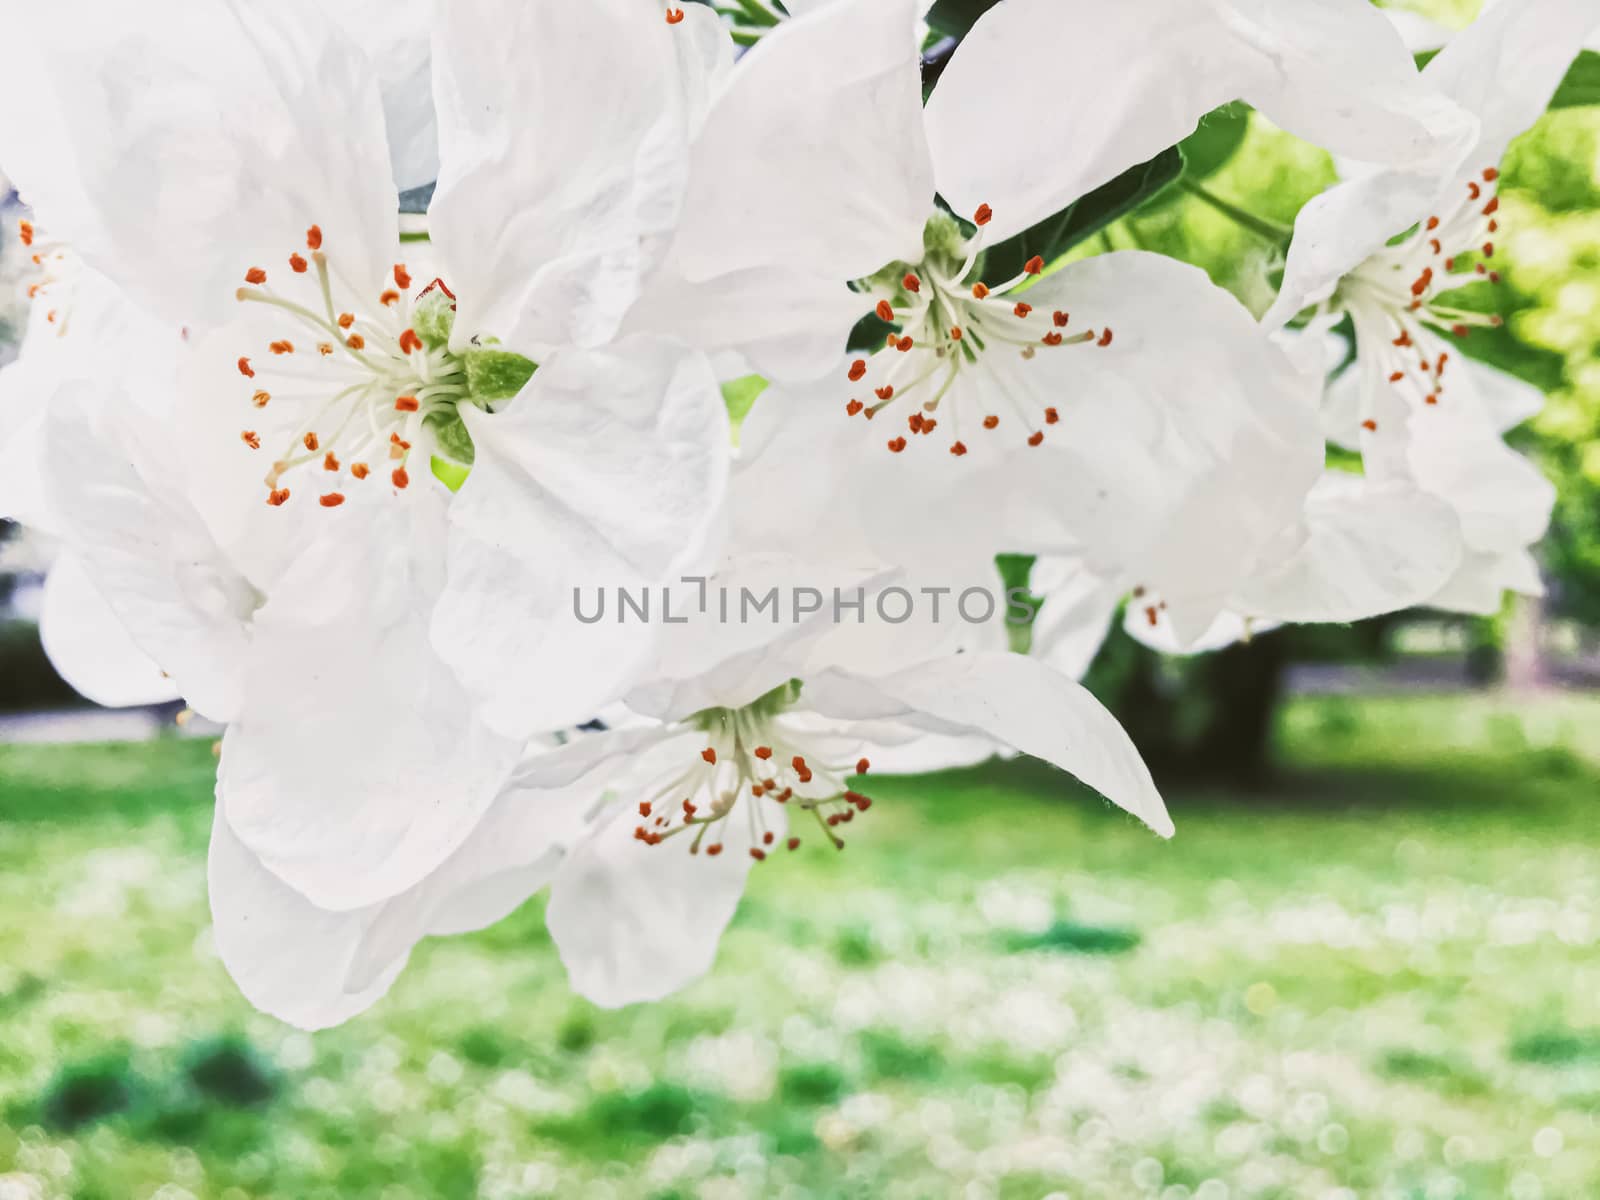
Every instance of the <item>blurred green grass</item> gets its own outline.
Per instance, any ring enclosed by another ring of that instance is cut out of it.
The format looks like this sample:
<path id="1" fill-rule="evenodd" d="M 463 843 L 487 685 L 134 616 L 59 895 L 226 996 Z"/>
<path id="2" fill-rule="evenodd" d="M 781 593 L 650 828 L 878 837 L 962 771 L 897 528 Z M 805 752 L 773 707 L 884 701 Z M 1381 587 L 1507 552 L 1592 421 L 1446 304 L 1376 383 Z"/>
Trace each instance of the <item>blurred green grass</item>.
<path id="1" fill-rule="evenodd" d="M 175 739 L 142 747 L 0 748 L 0 1196 L 105 1198 L 758 1197 L 1266 1197 L 1562 1200 L 1600 1195 L 1600 840 L 1600 699 L 1475 697 L 1296 701 L 1283 715 L 1284 764 L 1274 788 L 1254 796 L 1175 792 L 1178 839 L 1163 844 L 1057 774 L 1027 762 L 877 784 L 878 803 L 843 855 L 811 851 L 760 868 L 712 976 L 667 1005 L 605 1013 L 568 992 L 536 902 L 492 931 L 423 947 L 387 1001 L 345 1028 L 308 1038 L 249 1011 L 209 951 L 203 885 L 212 762 L 207 746 Z"/>

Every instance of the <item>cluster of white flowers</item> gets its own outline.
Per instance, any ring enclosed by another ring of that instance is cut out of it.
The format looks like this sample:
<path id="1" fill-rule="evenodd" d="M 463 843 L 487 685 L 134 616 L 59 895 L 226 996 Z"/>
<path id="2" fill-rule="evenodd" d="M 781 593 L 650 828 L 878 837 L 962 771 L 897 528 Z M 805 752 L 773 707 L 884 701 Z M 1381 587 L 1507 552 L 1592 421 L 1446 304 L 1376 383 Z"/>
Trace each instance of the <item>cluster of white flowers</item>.
<path id="1" fill-rule="evenodd" d="M 661 997 L 707 970 L 754 863 L 840 838 L 871 805 L 867 774 L 1025 752 L 1069 771 L 1165 837 L 1173 828 L 1147 770 L 1115 720 L 1076 682 L 1118 608 L 1150 644 L 1192 652 L 1277 621 L 1345 621 L 1420 604 L 1483 610 L 1539 583 L 1528 552 L 1549 519 L 1551 489 L 1501 438 L 1538 400 L 1449 350 L 1450 334 L 1484 319 L 1447 304 L 1454 276 L 1491 269 L 1499 156 L 1542 110 L 1597 16 L 1592 0 L 1526 0 L 1493 8 L 1419 73 L 1397 30 L 1365 0 L 1005 0 L 987 9 L 924 91 L 925 5 L 915 0 L 748 0 L 734 22 L 709 5 L 648 0 L 141 0 L 60 0 L 16 14 L 0 56 L 0 164 L 22 192 L 34 314 L 19 361 L 0 375 L 0 513 L 52 533 L 65 549 L 50 586 L 52 652 L 85 693 L 120 703 L 174 696 L 223 725 L 210 874 L 217 949 L 254 1004 L 307 1028 L 344 1021 L 387 990 L 419 938 L 482 928 L 548 887 L 548 922 L 575 989 L 605 1005 Z M 990 278 L 994 250 L 1187 136 L 1206 112 L 1235 98 L 1339 156 L 1348 178 L 1301 214 L 1278 304 L 1260 324 L 1198 270 L 1150 253 L 1122 252 Z M 577 590 L 800 583 L 870 592 L 897 581 L 954 588 L 993 582 L 996 552 L 1036 554 L 1044 601 L 1032 655 L 1008 654 L 1003 630 L 946 621 L 771 622 L 582 620 Z M 734 444 L 722 384 L 755 374 L 767 383 Z M 1355 364 L 1327 385 L 1334 326 L 1353 332 Z M 1325 438 L 1361 450 L 1362 474 L 1325 470 Z M 874 313 L 879 333 L 858 351 L 851 332 Z M 425 214 L 401 215 L 400 195 L 429 197 Z"/>

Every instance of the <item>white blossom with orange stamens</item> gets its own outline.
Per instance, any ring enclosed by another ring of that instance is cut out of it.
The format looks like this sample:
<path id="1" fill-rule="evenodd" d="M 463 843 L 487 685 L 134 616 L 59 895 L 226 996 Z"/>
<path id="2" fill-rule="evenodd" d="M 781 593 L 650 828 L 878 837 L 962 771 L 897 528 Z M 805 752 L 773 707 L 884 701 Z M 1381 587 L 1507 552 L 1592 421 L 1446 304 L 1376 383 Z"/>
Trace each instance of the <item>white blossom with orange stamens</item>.
<path id="1" fill-rule="evenodd" d="M 1265 319 L 1269 328 L 1281 328 L 1299 313 L 1310 312 L 1306 337 L 1315 345 L 1345 316 L 1351 323 L 1353 358 L 1328 387 L 1321 415 L 1329 439 L 1361 452 L 1368 475 L 1379 482 L 1406 481 L 1450 504 L 1460 518 L 1467 552 L 1460 572 L 1434 600 L 1439 606 L 1484 612 L 1497 609 L 1502 587 L 1535 594 L 1542 589 L 1528 549 L 1546 530 L 1556 494 L 1536 468 L 1505 444 L 1503 434 L 1542 407 L 1543 398 L 1533 389 L 1470 359 L 1460 343 L 1477 329 L 1500 324 L 1478 296 L 1470 305 L 1453 293 L 1470 283 L 1492 289 L 1503 266 L 1496 239 L 1509 215 L 1501 204 L 1499 163 L 1509 142 L 1541 115 L 1584 38 L 1600 24 L 1589 0 L 1529 0 L 1493 6 L 1427 65 L 1420 78 L 1480 121 L 1480 135 L 1452 157 L 1407 167 L 1377 168 L 1347 162 L 1346 180 L 1307 204 L 1298 218 L 1280 296 Z"/>
<path id="2" fill-rule="evenodd" d="M 402 244 L 379 71 L 318 5 L 162 0 L 127 11 L 69 0 L 20 15 L 39 50 L 33 125 L 7 123 L 0 156 L 86 262 L 163 321 L 192 331 L 172 421 L 133 422 L 139 453 L 118 462 L 127 429 L 77 405 L 48 440 L 56 511 L 71 512 L 71 540 L 130 631 L 200 708 L 229 721 L 218 792 L 229 828 L 283 883 L 330 911 L 364 907 L 401 893 L 444 861 L 478 824 L 530 732 L 582 720 L 629 685 L 649 662 L 649 630 L 566 626 L 573 584 L 673 578 L 709 541 L 730 453 L 727 418 L 714 374 L 701 356 L 656 337 L 605 345 L 675 211 L 655 201 L 683 173 L 683 74 L 697 68 L 672 29 L 628 0 L 554 6 L 474 0 L 434 8 L 432 55 L 442 169 L 429 216 L 430 245 Z M 597 87 L 608 98 L 574 123 L 569 99 Z"/>

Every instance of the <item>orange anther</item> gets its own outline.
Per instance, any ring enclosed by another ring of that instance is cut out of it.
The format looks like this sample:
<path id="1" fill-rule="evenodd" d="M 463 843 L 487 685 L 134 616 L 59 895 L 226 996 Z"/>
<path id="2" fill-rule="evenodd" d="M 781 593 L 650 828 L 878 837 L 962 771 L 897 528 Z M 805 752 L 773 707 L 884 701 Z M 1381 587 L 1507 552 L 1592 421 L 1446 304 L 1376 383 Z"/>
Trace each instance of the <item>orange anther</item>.
<path id="1" fill-rule="evenodd" d="M 953 456 L 960 457 L 966 455 L 968 451 L 964 443 L 960 441 L 957 441 L 950 446 L 950 452 Z"/>
<path id="2" fill-rule="evenodd" d="M 318 435 L 314 432 L 308 432 L 303 436 L 302 441 L 306 449 L 311 452 L 316 452 L 319 448 L 319 442 Z"/>
<path id="3" fill-rule="evenodd" d="M 267 279 L 267 274 L 264 269 L 257 267 L 252 267 L 247 271 L 245 276 L 247 283 L 254 285 L 259 285 L 265 283 Z"/>
<path id="4" fill-rule="evenodd" d="M 974 223 L 980 227 L 985 226 L 992 220 L 993 212 L 991 206 L 986 203 L 981 205 L 976 211 L 973 218 Z"/>
<path id="5" fill-rule="evenodd" d="M 903 353 L 908 352 L 913 348 L 914 344 L 913 338 L 908 335 L 900 338 L 897 342 L 895 347 L 898 351 Z"/>
<path id="6" fill-rule="evenodd" d="M 282 505 L 289 499 L 290 493 L 288 489 L 270 490 L 267 502 L 269 506 L 277 507 Z"/>
<path id="7" fill-rule="evenodd" d="M 269 346 L 269 349 L 273 354 L 280 355 L 290 354 L 294 352 L 294 348 L 293 343 L 287 340 L 280 340 L 272 342 Z"/>
<path id="8" fill-rule="evenodd" d="M 876 395 L 881 400 L 890 400 L 896 391 L 892 385 L 885 385 L 874 390 Z"/>
<path id="9" fill-rule="evenodd" d="M 715 857 L 721 854 L 723 847 L 720 843 L 714 843 L 706 846 L 706 854 L 711 857 Z"/>
<path id="10" fill-rule="evenodd" d="M 709 747 L 701 752 L 701 757 L 706 763 L 714 765 L 717 761 L 717 754 L 715 748 Z"/>
<path id="11" fill-rule="evenodd" d="M 1112 329 L 1107 327 L 1102 333 L 1096 344 L 1101 347 L 1107 347 L 1111 345 L 1114 337 L 1114 333 Z"/>
<path id="12" fill-rule="evenodd" d="M 1014 311 L 1015 316 L 1025 319 L 1033 312 L 1032 306 L 1022 302 L 1015 304 Z"/>
<path id="13" fill-rule="evenodd" d="M 1389 377 L 1389 381 L 1392 383 L 1396 383 L 1402 381 L 1405 376 L 1403 371 L 1396 370 Z"/>
<path id="14" fill-rule="evenodd" d="M 253 378 L 255 374 L 248 357 L 240 357 L 237 361 L 237 367 L 239 371 L 243 376 Z"/>
<path id="15" fill-rule="evenodd" d="M 319 501 L 320 505 L 325 508 L 334 508 L 342 505 L 345 501 L 345 497 L 339 493 L 330 493 L 320 496 Z"/>
<path id="16" fill-rule="evenodd" d="M 1376 432 L 1377 428 L 1377 423 L 1370 419 L 1362 421 L 1362 428 L 1370 432 Z"/>
<path id="17" fill-rule="evenodd" d="M 857 382 L 864 376 L 867 370 L 867 364 L 865 360 L 857 359 L 851 365 L 848 372 L 848 377 L 851 382 Z"/>
<path id="18" fill-rule="evenodd" d="M 859 399 L 851 399 L 846 406 L 846 411 L 849 416 L 854 416 L 861 412 L 864 405 Z"/>
<path id="19" fill-rule="evenodd" d="M 907 443 L 905 438 L 902 436 L 894 439 L 888 442 L 887 446 L 890 451 L 897 454 L 901 452 L 905 449 Z"/>
<path id="20" fill-rule="evenodd" d="M 322 247 L 323 241 L 323 234 L 319 225 L 313 224 L 308 229 L 306 235 L 306 243 L 308 248 L 314 251 L 318 250 Z"/>
<path id="21" fill-rule="evenodd" d="M 980 282 L 974 284 L 972 288 L 972 294 L 975 299 L 982 300 L 986 299 L 990 294 L 990 290 L 987 285 Z"/>
<path id="22" fill-rule="evenodd" d="M 350 313 L 342 313 L 338 318 L 338 324 L 340 328 L 348 330 L 353 324 L 355 320 L 354 314 Z"/>
<path id="23" fill-rule="evenodd" d="M 764 746 L 757 746 L 753 752 L 756 758 L 763 760 L 767 760 L 771 758 L 773 753 L 770 747 Z"/>
<path id="24" fill-rule="evenodd" d="M 404 489 L 409 485 L 410 480 L 409 475 L 404 466 L 396 468 L 392 473 L 390 477 L 395 488 Z"/>
<path id="25" fill-rule="evenodd" d="M 270 393 L 264 390 L 257 390 L 252 397 L 252 403 L 255 407 L 260 408 L 265 407 L 270 401 L 271 397 Z"/>
<path id="26" fill-rule="evenodd" d="M 877 316 L 882 320 L 886 322 L 892 322 L 895 317 L 893 308 L 887 300 L 881 300 L 877 305 L 875 311 Z"/>
<path id="27" fill-rule="evenodd" d="M 308 262 L 300 253 L 295 253 L 290 256 L 289 263 L 292 270 L 296 273 L 305 273 L 308 269 Z"/>
<path id="28" fill-rule="evenodd" d="M 1048 407 L 1045 411 L 1045 418 L 1047 424 L 1053 425 L 1059 422 L 1059 414 L 1057 409 L 1053 407 Z"/>
<path id="29" fill-rule="evenodd" d="M 364 349 L 365 345 L 364 337 L 359 334 L 350 334 L 346 339 L 345 343 L 350 349 L 358 351 Z"/>
<path id="30" fill-rule="evenodd" d="M 383 306 L 390 307 L 398 303 L 401 294 L 391 289 L 381 293 L 379 297 L 379 301 Z"/>
<path id="31" fill-rule="evenodd" d="M 259 450 L 261 445 L 259 435 L 254 431 L 243 431 L 241 434 L 242 441 L 253 450 Z"/>
<path id="32" fill-rule="evenodd" d="M 1035 431 L 1027 440 L 1029 447 L 1036 447 L 1042 444 L 1044 440 L 1044 435 L 1042 431 Z"/>
<path id="33" fill-rule="evenodd" d="M 411 277 L 403 264 L 395 264 L 393 270 L 393 275 L 396 285 L 403 290 L 410 288 L 412 281 Z"/>
<path id="34" fill-rule="evenodd" d="M 1485 169 L 1482 173 L 1482 178 L 1487 182 L 1495 182 L 1499 177 L 1499 169 L 1492 167 Z"/>
<path id="35" fill-rule="evenodd" d="M 857 761 L 855 772 L 858 776 L 867 774 L 870 768 L 870 760 L 864 757 Z"/>
<path id="36" fill-rule="evenodd" d="M 414 396 L 408 395 L 397 397 L 394 406 L 396 411 L 405 412 L 415 412 L 419 410 L 419 400 Z"/>
<path id="37" fill-rule="evenodd" d="M 902 284 L 903 288 L 907 291 L 914 294 L 920 292 L 921 283 L 919 278 L 913 273 L 908 273 L 903 277 Z"/>
<path id="38" fill-rule="evenodd" d="M 331 451 L 326 453 L 323 463 L 323 469 L 329 472 L 337 472 L 340 468 L 340 463 L 335 454 Z"/>
<path id="39" fill-rule="evenodd" d="M 1430 216 L 1427 221 L 1426 228 L 1430 232 L 1438 228 L 1441 220 L 1436 216 Z"/>
<path id="40" fill-rule="evenodd" d="M 1024 269 L 1028 275 L 1038 275 L 1043 272 L 1045 265 L 1042 256 L 1036 255 L 1025 264 Z"/>
<path id="41" fill-rule="evenodd" d="M 999 421 L 999 416 L 991 414 L 985 417 L 982 423 L 984 428 L 988 430 L 992 430 L 998 427 Z"/>
<path id="42" fill-rule="evenodd" d="M 357 462 L 351 466 L 351 475 L 358 480 L 363 480 L 367 478 L 370 472 L 370 468 L 365 463 Z"/>
<path id="43" fill-rule="evenodd" d="M 950 336 L 952 340 L 959 341 L 963 339 L 964 335 L 962 328 L 958 326 L 953 326 L 950 331 Z"/>
<path id="44" fill-rule="evenodd" d="M 1060 346 L 1064 340 L 1063 335 L 1058 331 L 1051 331 L 1043 336 L 1041 340 L 1044 345 L 1051 346 Z"/>
<path id="45" fill-rule="evenodd" d="M 35 235 L 34 227 L 30 221 L 26 220 L 19 221 L 19 234 L 21 241 L 24 246 L 32 246 Z"/>
<path id="46" fill-rule="evenodd" d="M 665 15 L 667 24 L 672 25 L 676 25 L 682 22 L 685 18 L 685 13 L 683 9 L 679 8 L 668 8 Z"/>

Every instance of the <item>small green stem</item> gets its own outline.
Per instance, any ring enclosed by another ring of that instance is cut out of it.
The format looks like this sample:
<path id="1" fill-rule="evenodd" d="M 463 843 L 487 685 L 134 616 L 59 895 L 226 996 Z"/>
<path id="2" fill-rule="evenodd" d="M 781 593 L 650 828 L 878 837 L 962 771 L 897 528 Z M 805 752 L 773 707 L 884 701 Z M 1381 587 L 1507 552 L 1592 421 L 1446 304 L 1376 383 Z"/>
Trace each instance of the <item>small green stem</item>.
<path id="1" fill-rule="evenodd" d="M 1179 184 L 1183 189 L 1244 229 L 1278 247 L 1285 247 L 1293 237 L 1293 229 L 1254 214 L 1218 196 L 1197 182 L 1186 179 Z"/>

